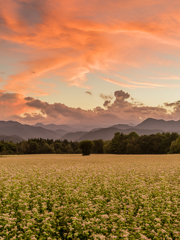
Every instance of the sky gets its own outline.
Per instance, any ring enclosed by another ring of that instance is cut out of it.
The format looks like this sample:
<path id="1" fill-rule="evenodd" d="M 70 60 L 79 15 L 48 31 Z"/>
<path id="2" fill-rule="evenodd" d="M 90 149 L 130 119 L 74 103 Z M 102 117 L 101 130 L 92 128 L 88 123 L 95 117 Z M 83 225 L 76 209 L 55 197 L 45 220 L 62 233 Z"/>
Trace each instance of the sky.
<path id="1" fill-rule="evenodd" d="M 120 123 L 137 124 L 148 118 L 171 120 L 180 120 L 180 114 L 180 0 L 170 0 L 93 0 L 89 1 L 83 0 L 0 0 L 0 120 L 11 120 L 32 125 L 38 122 L 46 124 L 50 123 L 89 126 L 109 126 Z"/>

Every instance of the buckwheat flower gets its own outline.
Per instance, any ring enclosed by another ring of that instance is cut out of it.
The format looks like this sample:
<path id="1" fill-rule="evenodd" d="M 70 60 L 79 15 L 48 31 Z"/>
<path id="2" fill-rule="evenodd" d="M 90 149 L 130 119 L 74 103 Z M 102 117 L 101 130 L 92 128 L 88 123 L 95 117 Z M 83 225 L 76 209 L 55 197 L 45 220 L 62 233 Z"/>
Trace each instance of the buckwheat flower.
<path id="1" fill-rule="evenodd" d="M 127 231 L 122 230 L 123 232 L 123 237 L 128 237 L 129 236 L 129 232 Z"/>
<path id="2" fill-rule="evenodd" d="M 156 218 L 153 220 L 160 222 L 162 220 L 160 218 Z"/>
<path id="3" fill-rule="evenodd" d="M 163 229 L 161 229 L 162 234 L 163 233 L 167 233 L 167 231 Z"/>
<path id="4" fill-rule="evenodd" d="M 14 240 L 12 239 L 16 240 L 17 238 L 16 234 L 15 236 L 10 239 Z"/>
<path id="5" fill-rule="evenodd" d="M 111 234 L 110 239 L 116 239 L 118 237 L 116 236 L 112 235 Z"/>
<path id="6" fill-rule="evenodd" d="M 133 229 L 137 232 L 139 232 L 141 229 L 141 227 L 136 227 Z"/>
<path id="7" fill-rule="evenodd" d="M 27 227 L 29 227 L 33 225 L 31 224 L 33 223 L 29 222 L 27 223 Z"/>
<path id="8" fill-rule="evenodd" d="M 148 240 L 150 239 L 145 236 L 146 235 L 140 234 L 141 238 L 141 239 Z"/>
<path id="9" fill-rule="evenodd" d="M 106 214 L 104 214 L 100 216 L 103 218 L 108 219 L 110 217 Z"/>
<path id="10" fill-rule="evenodd" d="M 37 238 L 33 235 L 32 237 L 31 235 L 31 240 L 37 240 Z"/>

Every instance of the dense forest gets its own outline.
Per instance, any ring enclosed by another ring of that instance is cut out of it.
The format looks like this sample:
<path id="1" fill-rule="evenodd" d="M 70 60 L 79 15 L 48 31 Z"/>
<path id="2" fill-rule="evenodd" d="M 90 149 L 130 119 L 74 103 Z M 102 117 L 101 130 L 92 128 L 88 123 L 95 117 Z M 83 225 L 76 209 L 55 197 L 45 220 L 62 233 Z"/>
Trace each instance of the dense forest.
<path id="1" fill-rule="evenodd" d="M 117 132 L 112 140 L 107 141 L 103 141 L 102 139 L 91 141 L 93 146 L 90 153 L 99 154 L 105 153 L 110 154 L 159 154 L 176 153 L 180 153 L 180 135 L 177 133 L 160 133 L 148 135 L 143 135 L 139 136 L 136 132 L 132 132 L 128 135 L 121 133 Z M 27 141 L 23 141 L 18 143 L 14 143 L 10 141 L 0 141 L 0 155 L 13 154 L 54 154 L 52 153 L 61 154 L 78 154 L 83 152 L 80 148 L 81 143 L 64 140 L 57 140 L 36 138 L 34 139 L 30 139 Z"/>

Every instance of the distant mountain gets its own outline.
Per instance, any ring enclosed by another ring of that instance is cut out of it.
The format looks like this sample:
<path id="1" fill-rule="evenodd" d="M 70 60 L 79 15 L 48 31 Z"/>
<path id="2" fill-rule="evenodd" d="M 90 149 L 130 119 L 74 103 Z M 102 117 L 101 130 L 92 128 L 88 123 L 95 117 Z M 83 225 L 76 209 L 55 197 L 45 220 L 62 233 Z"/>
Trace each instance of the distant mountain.
<path id="1" fill-rule="evenodd" d="M 132 128 L 132 126 L 125 124 L 119 124 L 111 126 L 117 128 L 121 129 L 125 129 Z"/>
<path id="2" fill-rule="evenodd" d="M 85 131 L 83 130 L 75 132 L 75 127 L 71 127 L 67 125 L 57 125 L 53 124 L 45 125 L 41 123 L 37 123 L 36 125 L 32 126 L 28 125 L 24 125 L 18 122 L 14 121 L 0 121 L 0 135 L 5 135 L 11 137 L 14 135 L 18 136 L 21 139 L 27 140 L 29 138 L 42 138 L 47 139 L 47 138 L 56 140 L 57 139 L 66 139 L 69 141 L 75 141 L 90 140 L 101 139 L 106 140 L 110 140 L 114 137 L 114 133 L 119 132 L 126 134 L 128 134 L 133 131 L 140 135 L 146 135 L 159 133 L 166 132 L 176 132 L 180 133 L 180 121 L 171 121 L 159 120 L 151 118 L 148 118 L 136 126 L 131 126 L 127 124 L 117 124 L 106 128 L 102 128 L 98 127 L 91 130 Z M 13 140 L 16 141 L 16 138 Z"/>
<path id="3" fill-rule="evenodd" d="M 11 141 L 15 143 L 21 142 L 24 140 L 20 137 L 15 135 L 8 136 L 1 134 L 0 135 L 0 141 L 4 140 L 5 141 Z"/>
<path id="4" fill-rule="evenodd" d="M 61 136 L 62 136 L 67 133 L 67 131 L 62 129 L 58 129 L 54 131 L 59 134 Z"/>
<path id="5" fill-rule="evenodd" d="M 17 122 L 10 121 L 4 122 L 6 121 L 0 121 L 0 134 L 3 134 L 8 136 L 15 135 L 16 135 L 26 140 L 28 140 L 28 138 L 41 138 L 48 139 L 46 138 L 53 139 L 60 139 L 61 136 L 57 133 L 51 130 L 46 129 L 41 127 L 36 127 L 28 125 L 24 125 Z"/>
<path id="6" fill-rule="evenodd" d="M 92 132 L 102 129 L 103 128 L 95 128 L 91 130 L 89 131 Z"/>
<path id="7" fill-rule="evenodd" d="M 61 139 L 62 140 L 67 139 L 69 141 L 76 141 L 81 137 L 87 133 L 88 132 L 74 132 L 72 133 L 68 133 L 62 136 Z"/>
<path id="8" fill-rule="evenodd" d="M 0 121 L 0 127 L 10 127 L 21 126 L 22 124 L 18 122 L 14 121 Z"/>
<path id="9" fill-rule="evenodd" d="M 114 133 L 119 132 L 119 129 L 114 127 L 109 127 L 111 128 L 103 128 L 96 131 L 91 131 L 87 133 L 80 137 L 77 141 L 90 140 L 102 139 L 105 140 L 110 140 L 114 137 Z"/>
<path id="10" fill-rule="evenodd" d="M 111 128 L 103 128 L 99 130 L 95 131 L 92 132 L 92 131 L 85 134 L 76 141 L 91 140 L 101 139 L 106 140 L 111 140 L 116 132 L 120 132 L 126 134 L 128 134 L 132 132 L 136 132 L 139 135 L 145 135 L 156 134 L 157 132 L 161 133 L 164 131 L 160 129 L 151 130 L 134 128 L 122 129 L 117 128 L 113 127 L 109 127 Z"/>
<path id="11" fill-rule="evenodd" d="M 45 125 L 41 123 L 37 123 L 33 126 L 38 127 L 40 127 L 54 131 L 58 130 L 62 129 L 60 130 L 65 130 L 67 132 L 72 131 L 72 128 L 69 126 L 64 124 L 60 125 L 51 124 Z"/>
<path id="12" fill-rule="evenodd" d="M 135 132 L 139 135 L 148 135 L 152 134 L 161 133 L 164 131 L 160 129 L 139 129 L 135 127 L 131 128 L 125 129 L 122 129 L 119 131 L 125 134 L 128 134 L 132 132 Z"/>
<path id="13" fill-rule="evenodd" d="M 180 120 L 176 121 L 170 120 L 172 121 L 166 121 L 161 119 L 159 120 L 151 118 L 149 118 L 145 120 L 136 126 L 136 128 L 143 129 L 161 129 L 166 132 L 180 132 Z"/>

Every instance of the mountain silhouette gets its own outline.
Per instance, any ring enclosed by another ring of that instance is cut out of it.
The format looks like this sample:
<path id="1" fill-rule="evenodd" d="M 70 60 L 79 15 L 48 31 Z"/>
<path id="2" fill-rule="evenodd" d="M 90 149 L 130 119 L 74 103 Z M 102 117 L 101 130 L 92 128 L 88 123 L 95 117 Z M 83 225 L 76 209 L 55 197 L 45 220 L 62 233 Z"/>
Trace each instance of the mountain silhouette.
<path id="1" fill-rule="evenodd" d="M 50 124 L 45 125 L 41 123 L 37 123 L 33 126 L 38 127 L 40 127 L 54 131 L 58 130 L 62 129 L 60 130 L 66 130 L 64 131 L 68 132 L 72 131 L 72 128 L 70 126 L 63 124 L 60 125 Z"/>
<path id="2" fill-rule="evenodd" d="M 92 140 L 101 139 L 106 140 L 110 140 L 114 137 L 114 133 L 119 132 L 126 134 L 128 134 L 133 131 L 140 135 L 147 135 L 165 132 L 175 132 L 180 133 L 180 120 L 176 121 L 172 120 L 170 121 L 166 121 L 162 119 L 158 119 L 148 118 L 139 124 L 133 127 L 126 124 L 118 124 L 108 127 L 104 128 L 98 127 L 93 129 L 89 131 L 76 131 L 73 127 L 66 125 L 59 125 L 51 124 L 45 125 L 41 123 L 38 123 L 32 126 L 30 125 L 24 124 L 14 121 L 0 121 L 0 135 L 12 136 L 13 135 L 17 136 L 25 140 L 32 138 L 57 139 L 72 141 Z"/>
<path id="3" fill-rule="evenodd" d="M 71 132 L 73 133 L 68 133 L 62 136 L 61 139 L 62 140 L 67 139 L 65 140 L 72 141 L 77 141 L 80 137 L 84 136 L 87 132 Z"/>
<path id="4" fill-rule="evenodd" d="M 139 135 L 145 135 L 156 134 L 157 132 L 162 133 L 163 131 L 164 130 L 156 129 L 154 130 L 133 128 L 121 129 L 113 127 L 108 127 L 110 128 L 103 128 L 99 130 L 91 132 L 89 132 L 84 135 L 78 139 L 77 140 L 77 141 L 90 140 L 102 139 L 105 140 L 111 140 L 116 132 L 120 132 L 126 134 L 128 134 L 132 132 L 136 132 Z"/>
<path id="5" fill-rule="evenodd" d="M 136 126 L 136 128 L 143 129 L 160 129 L 166 132 L 180 132 L 180 120 L 176 121 L 172 120 L 170 121 L 166 121 L 162 119 L 157 119 L 149 118 L 145 120 Z"/>
<path id="6" fill-rule="evenodd" d="M 27 140 L 31 138 L 41 138 L 48 139 L 46 138 L 53 139 L 60 139 L 61 136 L 57 133 L 54 131 L 46 129 L 41 127 L 37 127 L 28 125 L 24 125 L 20 123 L 12 121 L 6 121 L 8 122 L 2 121 L 0 121 L 0 134 L 3 134 L 8 136 L 15 135 L 20 137 L 25 140 Z"/>
<path id="7" fill-rule="evenodd" d="M 14 135 L 9 136 L 1 134 L 0 135 L 0 141 L 11 141 L 15 143 L 22 142 L 23 140 L 21 137 Z"/>

